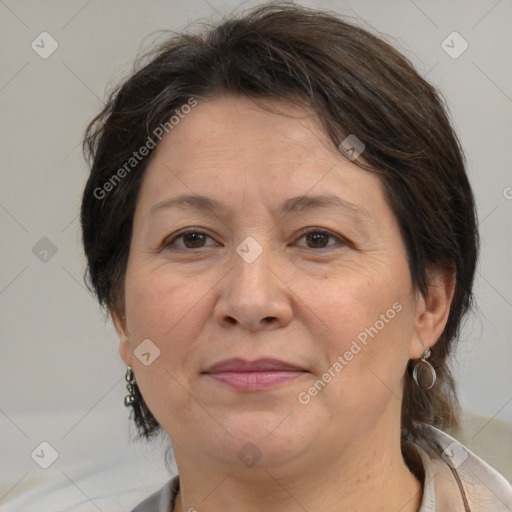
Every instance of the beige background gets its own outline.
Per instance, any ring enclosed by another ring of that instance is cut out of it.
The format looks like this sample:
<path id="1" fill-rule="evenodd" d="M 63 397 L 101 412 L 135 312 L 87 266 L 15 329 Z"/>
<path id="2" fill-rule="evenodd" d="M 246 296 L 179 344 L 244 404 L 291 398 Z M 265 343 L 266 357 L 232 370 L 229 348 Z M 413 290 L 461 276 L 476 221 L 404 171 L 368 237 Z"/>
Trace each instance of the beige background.
<path id="1" fill-rule="evenodd" d="M 24 493 L 35 488 L 38 512 L 59 508 L 46 502 L 54 492 L 63 503 L 83 503 L 72 510 L 123 510 L 169 477 L 161 461 L 161 448 L 130 444 L 124 397 L 124 367 L 117 354 L 117 338 L 83 283 L 84 261 L 80 245 L 78 209 L 87 170 L 81 154 L 81 138 L 86 125 L 100 107 L 107 88 L 129 73 L 134 56 L 153 39 L 149 34 L 161 29 L 181 29 L 197 18 L 218 18 L 238 5 L 239 10 L 258 3 L 214 0 L 174 1 L 56 1 L 0 0 L 1 73 L 0 78 L 0 153 L 1 157 L 0 220 L 2 243 L 0 285 L 1 334 L 0 441 L 0 509 Z M 333 9 L 378 30 L 413 61 L 419 71 L 443 91 L 467 156 L 469 174 L 477 196 L 482 242 L 482 255 L 476 282 L 478 308 L 465 327 L 456 366 L 462 402 L 470 419 L 464 441 L 512 480 L 512 342 L 512 287 L 511 258 L 512 174 L 510 169 L 512 132 L 511 0 L 482 0 L 361 0 L 301 2 Z M 60 456 L 48 470 L 41 469 L 29 455 L 43 440 L 51 444 Z M 444 51 L 440 43 L 455 30 L 470 44 L 467 50 L 455 60 Z M 37 37 L 46 30 L 57 43 L 59 48 L 45 60 L 30 46 L 45 37 L 44 51 L 51 49 L 49 36 Z M 122 497 L 114 503 L 105 497 L 117 493 Z"/>

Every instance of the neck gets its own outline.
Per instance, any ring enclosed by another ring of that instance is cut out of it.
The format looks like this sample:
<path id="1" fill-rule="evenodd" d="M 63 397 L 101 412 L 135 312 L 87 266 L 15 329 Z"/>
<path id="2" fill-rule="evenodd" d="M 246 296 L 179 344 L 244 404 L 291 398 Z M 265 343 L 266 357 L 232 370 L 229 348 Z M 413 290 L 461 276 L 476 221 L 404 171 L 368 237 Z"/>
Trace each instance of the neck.
<path id="1" fill-rule="evenodd" d="M 295 512 L 299 510 L 307 510 L 311 512 L 367 511 L 392 512 L 418 512 L 422 496 L 422 486 L 406 465 L 400 450 L 400 437 L 380 429 L 377 435 L 366 436 L 337 450 L 332 446 L 315 454 L 315 460 L 307 456 L 279 467 L 257 469 L 257 465 L 243 471 L 236 467 L 190 464 L 191 458 L 176 450 L 176 458 L 180 472 L 180 492 L 176 500 L 174 512 L 182 512 L 193 510 L 215 512 L 234 510 L 241 512 L 252 512 L 263 510 L 270 512 Z"/>

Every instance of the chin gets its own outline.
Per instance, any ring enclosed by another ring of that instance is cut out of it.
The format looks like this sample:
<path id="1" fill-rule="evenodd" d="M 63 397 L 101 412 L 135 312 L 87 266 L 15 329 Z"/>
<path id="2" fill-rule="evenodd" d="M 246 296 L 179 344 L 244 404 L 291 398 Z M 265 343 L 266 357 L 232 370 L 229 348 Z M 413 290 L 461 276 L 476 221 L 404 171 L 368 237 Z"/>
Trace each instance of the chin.
<path id="1" fill-rule="evenodd" d="M 284 414 L 279 414 L 269 411 L 250 411 L 238 414 L 233 413 L 219 421 L 223 426 L 215 429 L 215 433 L 209 428 L 208 436 L 199 436 L 208 446 L 204 447 L 213 459 L 219 460 L 222 464 L 239 468 L 244 465 L 248 468 L 256 467 L 260 469 L 276 467 L 281 467 L 299 456 L 302 451 L 307 449 L 308 445 L 307 439 L 315 440 L 315 429 L 311 429 L 311 423 L 307 425 L 294 423 L 294 415 L 289 408 Z"/>

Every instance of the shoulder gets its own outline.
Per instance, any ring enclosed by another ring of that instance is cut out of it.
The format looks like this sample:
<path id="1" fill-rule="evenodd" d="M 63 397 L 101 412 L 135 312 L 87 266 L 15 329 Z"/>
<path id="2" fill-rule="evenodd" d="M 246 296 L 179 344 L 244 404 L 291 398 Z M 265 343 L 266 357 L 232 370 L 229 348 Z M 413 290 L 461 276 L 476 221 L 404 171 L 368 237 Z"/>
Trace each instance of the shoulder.
<path id="1" fill-rule="evenodd" d="M 179 488 L 179 477 L 177 474 L 159 490 L 151 495 L 142 502 L 137 505 L 131 512 L 173 512 L 174 500 Z"/>
<path id="2" fill-rule="evenodd" d="M 462 511 L 503 512 L 512 510 L 512 485 L 499 473 L 460 442 L 439 429 L 428 426 L 439 446 L 439 450 L 423 446 L 420 447 L 427 452 L 432 467 L 436 507 L 439 512 L 450 511 Z"/>

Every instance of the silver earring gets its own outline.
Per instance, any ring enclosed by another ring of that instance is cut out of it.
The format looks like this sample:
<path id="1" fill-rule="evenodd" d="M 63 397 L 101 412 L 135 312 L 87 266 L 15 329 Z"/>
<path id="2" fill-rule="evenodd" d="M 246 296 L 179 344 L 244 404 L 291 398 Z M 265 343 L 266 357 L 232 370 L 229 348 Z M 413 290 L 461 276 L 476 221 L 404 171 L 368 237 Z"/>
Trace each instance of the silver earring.
<path id="1" fill-rule="evenodd" d="M 433 366 L 427 361 L 431 354 L 431 349 L 427 348 L 424 353 L 419 362 L 414 366 L 413 373 L 413 379 L 418 387 L 424 390 L 430 390 L 434 385 L 437 379 L 437 375 L 435 370 Z"/>
<path id="2" fill-rule="evenodd" d="M 125 396 L 124 401 L 124 405 L 127 406 L 133 405 L 136 400 L 136 397 L 134 393 L 135 377 L 133 370 L 129 365 L 126 372 L 125 379 L 127 383 L 126 387 L 129 393 L 129 394 Z"/>

